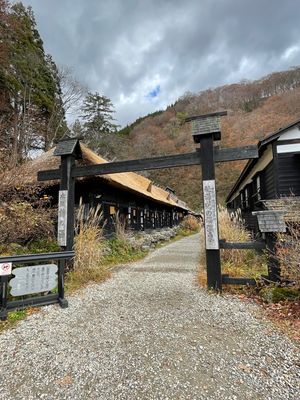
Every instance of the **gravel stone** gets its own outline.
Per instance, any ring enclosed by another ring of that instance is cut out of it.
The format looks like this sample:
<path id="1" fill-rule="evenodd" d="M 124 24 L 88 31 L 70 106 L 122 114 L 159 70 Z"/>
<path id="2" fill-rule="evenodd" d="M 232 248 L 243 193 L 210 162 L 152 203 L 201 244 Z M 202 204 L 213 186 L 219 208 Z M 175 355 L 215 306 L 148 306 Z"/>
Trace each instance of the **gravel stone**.
<path id="1" fill-rule="evenodd" d="M 300 347 L 279 332 L 271 323 L 264 319 L 258 306 L 227 295 L 222 296 L 208 293 L 198 287 L 195 279 L 199 256 L 199 235 L 194 235 L 154 251 L 144 260 L 117 270 L 111 279 L 101 284 L 93 284 L 69 298 L 69 308 L 64 310 L 55 305 L 46 307 L 22 321 L 14 328 L 0 334 L 0 399 L 7 400 L 66 399 L 175 400 L 264 399 L 268 400 L 299 399 L 300 357 Z"/>

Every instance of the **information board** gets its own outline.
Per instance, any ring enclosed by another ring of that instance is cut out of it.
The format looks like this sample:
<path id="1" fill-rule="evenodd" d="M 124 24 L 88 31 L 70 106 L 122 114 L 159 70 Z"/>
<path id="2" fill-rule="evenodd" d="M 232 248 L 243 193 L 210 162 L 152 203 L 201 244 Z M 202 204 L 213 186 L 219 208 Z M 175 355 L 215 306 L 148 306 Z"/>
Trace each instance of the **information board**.
<path id="1" fill-rule="evenodd" d="M 205 235 L 206 243 L 206 249 L 211 250 L 215 250 L 219 249 L 219 243 L 217 217 L 216 193 L 215 184 L 215 180 L 203 180 L 203 188 L 204 210 Z"/>
<path id="2" fill-rule="evenodd" d="M 45 292 L 54 289 L 57 285 L 58 278 L 57 274 L 58 266 L 54 264 L 48 264 L 44 265 L 39 265 L 23 267 L 13 269 L 12 273 L 15 277 L 9 281 L 11 288 L 10 292 L 12 296 L 20 296 L 30 294 Z"/>
<path id="3" fill-rule="evenodd" d="M 61 246 L 66 246 L 67 244 L 67 213 L 68 191 L 66 190 L 60 190 L 59 193 L 58 215 L 58 225 L 57 236 L 58 244 Z"/>

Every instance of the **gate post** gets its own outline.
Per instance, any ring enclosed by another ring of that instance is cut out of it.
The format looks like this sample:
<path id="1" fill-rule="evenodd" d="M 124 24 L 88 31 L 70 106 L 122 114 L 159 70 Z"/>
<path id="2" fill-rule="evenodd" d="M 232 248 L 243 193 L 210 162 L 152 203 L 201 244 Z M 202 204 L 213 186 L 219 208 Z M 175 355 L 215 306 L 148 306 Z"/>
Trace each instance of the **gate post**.
<path id="1" fill-rule="evenodd" d="M 59 208 L 58 213 L 58 244 L 66 250 L 69 251 L 73 250 L 74 238 L 75 202 L 75 180 L 72 176 L 72 171 L 75 166 L 75 160 L 81 157 L 80 143 L 78 138 L 65 138 L 58 143 L 54 152 L 54 156 L 61 156 L 60 175 Z"/>
<path id="2" fill-rule="evenodd" d="M 205 239 L 206 253 L 207 277 L 207 286 L 209 289 L 222 290 L 222 280 L 220 254 L 218 221 L 215 178 L 214 151 L 213 141 L 221 139 L 220 124 L 220 117 L 227 114 L 225 111 L 216 113 L 188 118 L 189 121 L 192 121 L 192 130 L 194 142 L 200 144 L 200 148 L 202 172 L 202 184 L 203 194 L 204 216 Z"/>

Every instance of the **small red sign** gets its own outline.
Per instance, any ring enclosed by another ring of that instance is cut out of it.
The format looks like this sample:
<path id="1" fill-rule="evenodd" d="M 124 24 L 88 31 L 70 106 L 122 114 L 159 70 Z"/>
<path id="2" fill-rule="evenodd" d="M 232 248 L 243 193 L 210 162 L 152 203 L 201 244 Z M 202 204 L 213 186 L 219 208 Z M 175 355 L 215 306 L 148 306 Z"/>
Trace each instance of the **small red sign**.
<path id="1" fill-rule="evenodd" d="M 4 276 L 11 275 L 12 269 L 12 263 L 0 263 L 0 276 Z"/>

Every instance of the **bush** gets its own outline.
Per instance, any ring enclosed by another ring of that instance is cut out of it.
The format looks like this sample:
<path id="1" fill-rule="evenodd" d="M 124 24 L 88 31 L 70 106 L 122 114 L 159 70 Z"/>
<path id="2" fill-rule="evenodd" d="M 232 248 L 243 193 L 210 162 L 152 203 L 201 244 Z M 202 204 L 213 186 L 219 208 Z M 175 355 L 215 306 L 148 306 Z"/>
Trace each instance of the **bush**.
<path id="1" fill-rule="evenodd" d="M 300 291 L 299 289 L 284 287 L 265 287 L 267 288 L 263 288 L 260 292 L 260 295 L 264 301 L 265 301 L 269 303 L 277 303 L 283 301 L 291 301 L 299 299 L 300 295 Z"/>
<path id="2" fill-rule="evenodd" d="M 1 256 L 17 255 L 42 253 L 57 252 L 61 250 L 55 239 L 42 239 L 31 242 L 26 245 L 21 245 L 17 243 L 13 243 L 5 244 L 0 245 L 0 252 Z"/>
<path id="3" fill-rule="evenodd" d="M 54 225 L 52 219 L 51 211 L 44 208 L 33 208 L 29 202 L 14 201 L 9 204 L 3 203 L 0 208 L 0 222 L 1 226 L 0 239 L 0 244 L 6 244 L 11 243 L 24 244 L 36 240 L 54 238 Z"/>
<path id="4" fill-rule="evenodd" d="M 197 231 L 200 229 L 200 225 L 199 220 L 195 217 L 191 215 L 186 215 L 180 224 L 180 227 L 185 230 L 190 231 Z"/>

